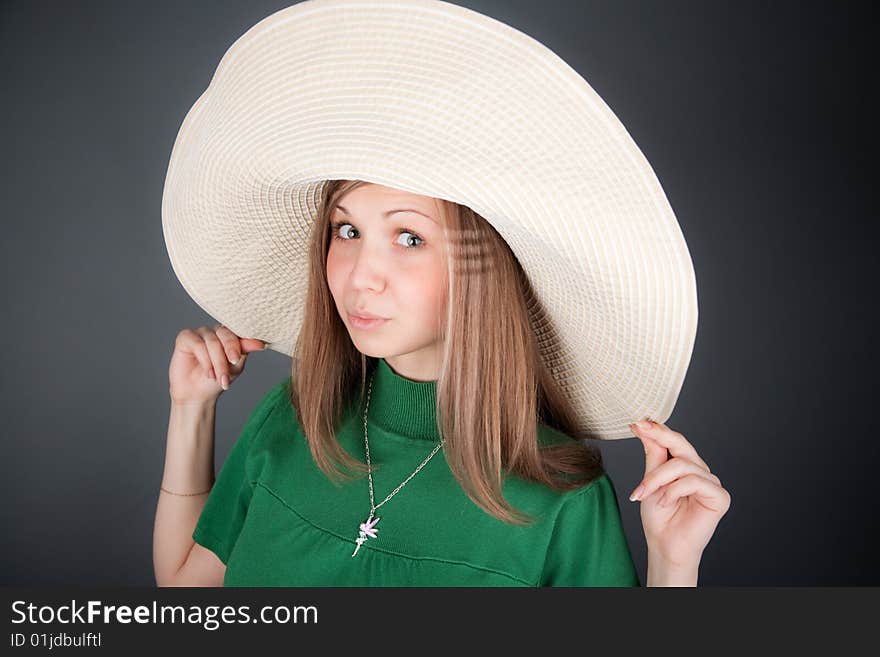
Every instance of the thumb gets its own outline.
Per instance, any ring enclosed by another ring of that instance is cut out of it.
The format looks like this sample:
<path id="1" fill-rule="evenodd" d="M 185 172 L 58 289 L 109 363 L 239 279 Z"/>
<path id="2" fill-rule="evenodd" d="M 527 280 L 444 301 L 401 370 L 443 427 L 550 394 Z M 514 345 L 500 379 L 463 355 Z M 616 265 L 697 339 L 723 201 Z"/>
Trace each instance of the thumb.
<path id="1" fill-rule="evenodd" d="M 260 351 L 264 350 L 267 346 L 267 344 L 260 340 L 251 338 L 240 338 L 240 345 L 243 356 L 251 352 Z"/>
<path id="2" fill-rule="evenodd" d="M 651 438 L 640 433 L 637 426 L 632 429 L 634 434 L 642 443 L 645 454 L 645 476 L 649 473 L 664 463 L 668 460 L 668 452 L 667 448 Z"/>

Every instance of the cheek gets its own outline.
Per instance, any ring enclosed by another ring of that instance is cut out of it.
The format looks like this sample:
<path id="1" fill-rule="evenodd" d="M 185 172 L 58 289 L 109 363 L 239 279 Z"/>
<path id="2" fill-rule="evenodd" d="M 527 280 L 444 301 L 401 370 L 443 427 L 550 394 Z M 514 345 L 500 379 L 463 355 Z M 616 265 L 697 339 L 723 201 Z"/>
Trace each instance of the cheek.
<path id="1" fill-rule="evenodd" d="M 421 276 L 413 276 L 409 278 L 409 283 L 405 298 L 415 300 L 420 310 L 420 316 L 425 319 L 423 323 L 432 325 L 437 316 L 444 314 L 447 295 L 447 282 L 445 271 L 438 266 Z"/>
<path id="2" fill-rule="evenodd" d="M 328 253 L 326 268 L 326 277 L 329 288 L 334 297 L 338 297 L 341 292 L 344 285 L 345 273 L 341 263 L 338 257 L 334 257 L 332 248 Z"/>

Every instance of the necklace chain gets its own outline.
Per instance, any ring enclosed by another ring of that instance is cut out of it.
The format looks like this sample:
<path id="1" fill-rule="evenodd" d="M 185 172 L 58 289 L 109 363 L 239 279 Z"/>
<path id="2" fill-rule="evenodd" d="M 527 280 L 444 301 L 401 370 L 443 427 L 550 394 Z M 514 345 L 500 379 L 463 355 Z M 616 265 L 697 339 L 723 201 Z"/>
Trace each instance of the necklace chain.
<path id="1" fill-rule="evenodd" d="M 445 439 L 440 441 L 432 451 L 412 473 L 400 484 L 378 505 L 374 505 L 374 494 L 367 428 L 367 418 L 371 395 L 372 385 L 375 371 L 371 377 L 367 398 L 367 401 L 363 418 L 366 454 L 368 468 L 369 490 L 370 494 L 371 518 L 377 509 L 389 500 L 411 479 L 424 467 L 442 446 L 445 442 Z"/>
<path id="2" fill-rule="evenodd" d="M 369 516 L 365 522 L 360 524 L 358 536 L 355 549 L 351 556 L 353 557 L 357 554 L 364 542 L 371 538 L 377 537 L 378 533 L 376 526 L 380 518 L 374 517 L 376 510 L 393 497 L 414 476 L 420 471 L 445 443 L 445 439 L 442 439 L 416 469 L 383 500 L 379 505 L 375 505 L 372 475 L 372 467 L 370 457 L 367 424 L 368 411 L 370 402 L 373 379 L 375 375 L 375 370 L 371 376 L 364 413 L 364 433 L 369 483 L 370 502 L 371 510 Z"/>

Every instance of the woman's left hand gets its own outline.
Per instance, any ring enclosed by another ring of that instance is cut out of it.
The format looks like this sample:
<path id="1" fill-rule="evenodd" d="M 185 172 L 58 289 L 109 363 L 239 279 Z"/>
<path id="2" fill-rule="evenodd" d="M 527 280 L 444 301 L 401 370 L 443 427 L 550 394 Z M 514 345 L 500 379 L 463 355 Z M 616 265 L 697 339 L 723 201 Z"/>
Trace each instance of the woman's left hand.
<path id="1" fill-rule="evenodd" d="M 721 518 L 730 507 L 731 496 L 684 436 L 661 423 L 651 422 L 649 428 L 642 428 L 637 424 L 629 425 L 633 432 L 643 443 L 646 457 L 645 477 L 634 492 L 641 501 L 641 515 L 650 559 L 654 558 L 667 565 L 685 568 L 698 565 L 704 549 L 714 532 Z"/>

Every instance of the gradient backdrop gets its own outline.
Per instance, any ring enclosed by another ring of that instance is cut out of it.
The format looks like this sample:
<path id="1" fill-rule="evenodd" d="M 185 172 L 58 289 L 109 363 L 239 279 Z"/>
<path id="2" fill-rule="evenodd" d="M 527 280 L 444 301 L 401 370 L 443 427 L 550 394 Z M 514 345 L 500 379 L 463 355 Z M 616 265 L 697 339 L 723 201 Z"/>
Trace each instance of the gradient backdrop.
<path id="1" fill-rule="evenodd" d="M 732 505 L 702 557 L 700 585 L 880 585 L 876 564 L 878 440 L 872 414 L 875 387 L 876 212 L 869 212 L 868 134 L 877 134 L 869 99 L 868 18 L 856 3 L 647 1 L 493 1 L 459 3 L 497 18 L 542 41 L 580 72 L 614 110 L 654 167 L 685 233 L 697 273 L 700 319 L 693 360 L 670 426 L 686 435 L 732 495 Z M 161 228 L 160 205 L 165 172 L 178 127 L 230 44 L 255 22 L 290 3 L 266 1 L 4 2 L 0 4 L 0 124 L 4 289 L 2 311 L 3 492 L 0 584 L 153 585 L 152 529 L 163 465 L 169 408 L 168 367 L 176 334 L 183 328 L 214 324 L 179 285 L 168 260 Z M 251 356 L 245 374 L 218 403 L 215 444 L 218 470 L 255 402 L 289 370 L 289 358 L 273 352 Z M 643 583 L 647 558 L 638 505 L 626 499 L 643 474 L 644 456 L 637 438 L 601 444 Z"/>

